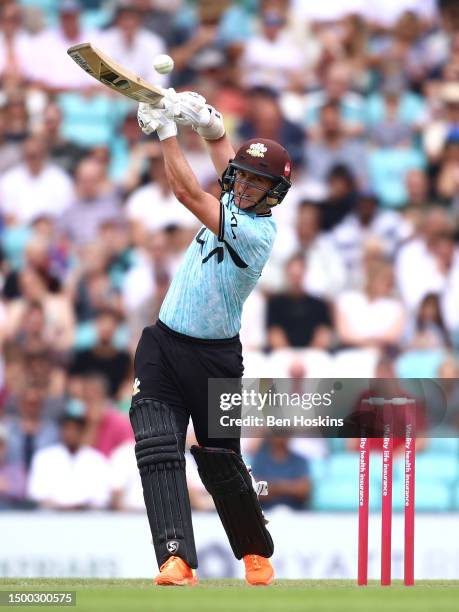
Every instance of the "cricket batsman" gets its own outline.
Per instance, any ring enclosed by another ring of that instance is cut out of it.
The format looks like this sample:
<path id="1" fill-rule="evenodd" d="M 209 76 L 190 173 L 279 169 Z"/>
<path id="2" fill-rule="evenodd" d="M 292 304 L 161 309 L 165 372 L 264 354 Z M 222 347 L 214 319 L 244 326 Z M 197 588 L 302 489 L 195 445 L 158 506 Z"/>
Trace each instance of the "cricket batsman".
<path id="1" fill-rule="evenodd" d="M 242 347 L 239 337 L 242 306 L 256 284 L 271 251 L 276 231 L 270 208 L 281 203 L 290 187 L 291 161 L 285 149 L 276 142 L 260 138 L 247 141 L 235 153 L 226 135 L 221 115 L 198 94 L 191 92 L 179 93 L 169 90 L 163 109 L 144 103 L 139 104 L 138 119 L 142 131 L 148 135 L 156 131 L 161 142 L 166 174 L 175 195 L 203 224 L 190 246 L 164 300 L 156 323 L 144 329 L 135 354 L 135 378 L 130 417 L 136 441 L 135 450 L 159 571 L 154 581 L 156 585 L 191 585 L 196 583 L 197 559 L 185 473 L 185 439 L 190 416 L 198 443 L 191 448 L 201 478 L 214 503 L 236 558 L 244 560 L 246 580 L 251 585 L 268 585 L 275 576 L 270 561 L 274 548 L 250 475 L 241 457 L 240 438 L 214 439 L 208 437 L 208 378 L 241 378 L 243 373 Z M 202 189 L 182 152 L 177 139 L 177 124 L 192 127 L 204 138 L 212 161 L 221 180 L 221 195 L 219 200 Z"/>

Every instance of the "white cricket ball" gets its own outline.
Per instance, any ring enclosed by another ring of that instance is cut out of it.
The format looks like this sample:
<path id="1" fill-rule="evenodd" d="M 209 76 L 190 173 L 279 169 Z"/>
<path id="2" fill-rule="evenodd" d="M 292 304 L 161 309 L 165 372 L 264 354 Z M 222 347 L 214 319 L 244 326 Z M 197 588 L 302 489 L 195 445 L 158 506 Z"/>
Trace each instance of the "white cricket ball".
<path id="1" fill-rule="evenodd" d="M 160 74 L 168 74 L 173 70 L 174 66 L 174 61 L 169 55 L 163 54 L 159 54 L 161 55 L 156 56 L 153 63 L 154 69 Z"/>

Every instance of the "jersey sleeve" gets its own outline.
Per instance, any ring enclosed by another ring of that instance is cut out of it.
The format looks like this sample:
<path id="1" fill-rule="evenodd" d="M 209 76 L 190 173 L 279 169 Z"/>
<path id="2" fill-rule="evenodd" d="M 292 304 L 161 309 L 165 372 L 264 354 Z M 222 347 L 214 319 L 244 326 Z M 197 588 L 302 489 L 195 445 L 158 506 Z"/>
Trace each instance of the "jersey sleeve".
<path id="1" fill-rule="evenodd" d="M 240 259 L 241 267 L 248 267 L 257 272 L 261 272 L 271 252 L 276 233 L 276 228 L 271 216 L 263 217 L 257 217 L 242 213 L 237 213 L 221 203 L 218 239 L 224 243 L 232 255 Z"/>

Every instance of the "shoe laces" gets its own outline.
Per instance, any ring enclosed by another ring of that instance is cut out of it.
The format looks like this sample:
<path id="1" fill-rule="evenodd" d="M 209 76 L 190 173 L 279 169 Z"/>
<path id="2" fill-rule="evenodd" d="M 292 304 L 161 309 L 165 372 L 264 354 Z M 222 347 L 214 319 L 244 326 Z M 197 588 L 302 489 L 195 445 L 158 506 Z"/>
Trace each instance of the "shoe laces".
<path id="1" fill-rule="evenodd" d="M 253 555 L 248 555 L 248 563 L 251 570 L 257 570 L 262 568 L 262 565 L 260 561 L 259 556 L 257 555 L 251 554 Z"/>

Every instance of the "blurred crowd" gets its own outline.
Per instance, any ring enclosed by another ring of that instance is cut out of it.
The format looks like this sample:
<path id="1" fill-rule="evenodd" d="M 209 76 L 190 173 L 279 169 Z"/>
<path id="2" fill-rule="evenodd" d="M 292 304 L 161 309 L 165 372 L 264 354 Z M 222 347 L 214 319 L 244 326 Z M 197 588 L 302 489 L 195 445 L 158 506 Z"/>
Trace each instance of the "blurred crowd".
<path id="1" fill-rule="evenodd" d="M 67 57 L 66 48 L 88 40 L 137 74 L 154 83 L 199 92 L 224 114 L 227 131 L 235 145 L 256 136 L 278 140 L 288 149 L 293 161 L 293 187 L 274 215 L 279 226 L 275 246 L 255 292 L 248 298 L 240 334 L 246 354 L 246 374 L 261 376 L 268 361 L 280 377 L 328 376 L 332 360 L 339 376 L 373 376 L 380 358 L 390 358 L 394 375 L 459 379 L 459 3 L 455 0 L 329 0 L 319 3 L 302 0 L 110 0 L 0 0 L 0 508 L 21 507 L 142 509 L 142 503 L 128 415 L 133 379 L 133 352 L 143 327 L 153 323 L 178 264 L 200 225 L 175 198 L 165 178 L 159 142 L 143 136 L 137 124 L 135 104 L 98 84 Z M 272 489 L 265 505 L 283 503 L 295 508 L 307 507 L 321 475 L 310 463 L 334 449 L 273 438 L 247 449 L 255 476 L 270 479 Z M 203 188 L 219 197 L 219 182 L 198 134 L 184 129 L 179 135 L 186 155 Z M 196 510 L 212 507 L 189 461 L 190 494 Z M 153 72 L 153 57 L 165 51 L 175 59 L 175 71 L 168 77 Z"/>

